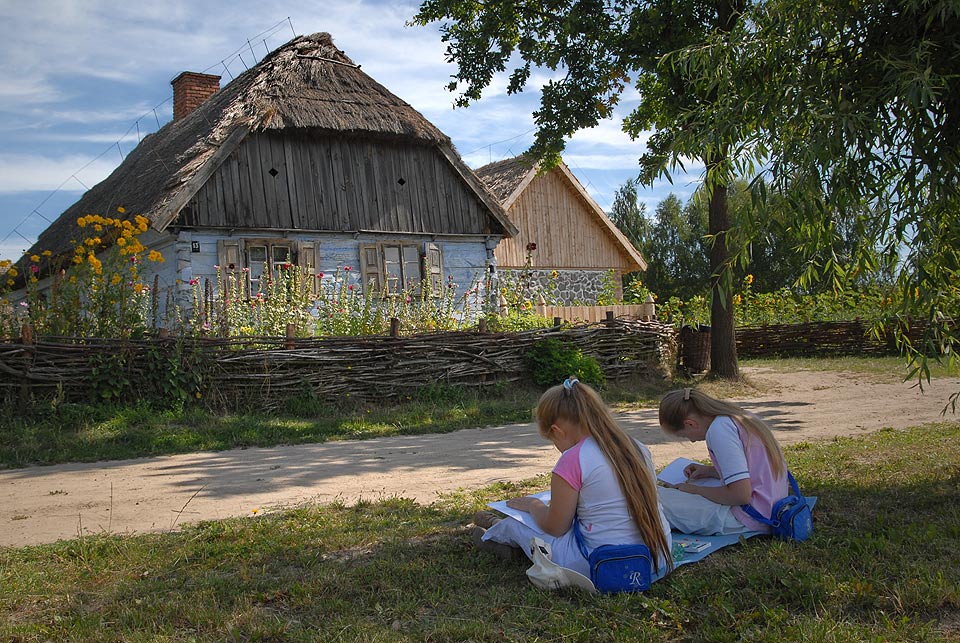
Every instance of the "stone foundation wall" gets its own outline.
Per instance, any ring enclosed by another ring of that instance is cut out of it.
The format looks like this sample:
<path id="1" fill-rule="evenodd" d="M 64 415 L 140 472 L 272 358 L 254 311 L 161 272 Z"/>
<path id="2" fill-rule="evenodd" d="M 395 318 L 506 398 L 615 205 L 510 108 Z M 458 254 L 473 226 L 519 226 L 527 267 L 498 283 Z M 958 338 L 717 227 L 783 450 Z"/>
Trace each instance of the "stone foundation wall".
<path id="1" fill-rule="evenodd" d="M 609 278 L 607 270 L 519 270 L 503 269 L 499 271 L 500 287 L 516 288 L 528 293 L 535 304 L 538 293 L 543 293 L 545 299 L 548 304 L 565 305 L 595 305 Z M 622 297 L 622 288 L 618 287 L 617 298 Z M 620 286 L 618 277 L 615 273 L 613 278 Z"/>

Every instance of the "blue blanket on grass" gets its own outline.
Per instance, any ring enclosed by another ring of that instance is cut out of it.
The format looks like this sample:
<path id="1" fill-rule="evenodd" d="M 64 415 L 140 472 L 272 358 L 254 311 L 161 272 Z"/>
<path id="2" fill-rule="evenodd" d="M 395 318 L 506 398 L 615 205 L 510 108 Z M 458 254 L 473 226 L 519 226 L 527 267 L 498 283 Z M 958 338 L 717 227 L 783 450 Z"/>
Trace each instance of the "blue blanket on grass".
<path id="1" fill-rule="evenodd" d="M 697 562 L 725 547 L 759 535 L 764 535 L 763 532 L 752 531 L 742 533 L 725 535 L 701 536 L 674 532 L 673 536 L 674 550 L 674 567 L 683 565 Z M 812 510 L 817 500 L 817 496 L 804 496 Z M 659 580 L 663 576 L 658 576 L 652 580 Z M 682 547 L 683 551 L 678 548 L 678 544 Z"/>

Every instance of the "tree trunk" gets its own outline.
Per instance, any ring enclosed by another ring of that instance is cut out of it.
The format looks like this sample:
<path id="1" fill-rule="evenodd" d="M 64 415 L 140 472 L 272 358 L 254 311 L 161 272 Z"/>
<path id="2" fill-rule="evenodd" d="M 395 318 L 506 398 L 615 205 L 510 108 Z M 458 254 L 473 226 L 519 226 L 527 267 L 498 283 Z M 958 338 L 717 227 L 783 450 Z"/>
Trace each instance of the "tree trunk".
<path id="1" fill-rule="evenodd" d="M 711 305 L 711 346 L 710 375 L 731 380 L 739 379 L 739 372 L 735 339 L 732 289 L 728 288 L 724 291 L 720 275 L 725 270 L 729 255 L 727 244 L 727 232 L 730 226 L 726 185 L 720 186 L 713 186 L 709 207 L 709 231 L 714 241 L 710 254 L 712 290 Z"/>

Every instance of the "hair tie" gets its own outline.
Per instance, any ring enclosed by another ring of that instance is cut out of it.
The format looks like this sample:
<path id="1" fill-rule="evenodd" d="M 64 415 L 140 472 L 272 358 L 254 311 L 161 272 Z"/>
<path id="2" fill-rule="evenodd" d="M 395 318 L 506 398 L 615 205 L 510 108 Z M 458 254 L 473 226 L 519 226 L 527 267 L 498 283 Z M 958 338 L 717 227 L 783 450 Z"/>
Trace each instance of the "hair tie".
<path id="1" fill-rule="evenodd" d="M 566 390 L 572 391 L 575 384 L 579 382 L 578 378 L 574 377 L 571 377 L 564 380 L 563 385 Z"/>
<path id="2" fill-rule="evenodd" d="M 689 401 L 690 399 L 691 391 L 692 389 L 688 387 L 689 388 L 684 388 L 683 400 L 685 401 Z"/>

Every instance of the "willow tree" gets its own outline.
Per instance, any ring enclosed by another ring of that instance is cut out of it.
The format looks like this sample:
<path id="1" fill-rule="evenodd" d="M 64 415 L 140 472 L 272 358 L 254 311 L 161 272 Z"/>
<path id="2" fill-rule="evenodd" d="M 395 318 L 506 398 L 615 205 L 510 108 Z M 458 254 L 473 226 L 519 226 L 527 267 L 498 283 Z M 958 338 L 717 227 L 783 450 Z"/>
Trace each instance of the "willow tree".
<path id="1" fill-rule="evenodd" d="M 547 69 L 558 73 L 542 87 L 540 105 L 533 115 L 538 130 L 530 152 L 549 166 L 559 160 L 566 139 L 578 130 L 595 126 L 600 120 L 611 117 L 620 97 L 631 84 L 640 91 L 641 102 L 624 122 L 624 129 L 633 136 L 655 129 L 640 160 L 639 179 L 648 184 L 675 164 L 669 154 L 676 136 L 678 116 L 714 99 L 714 89 L 689 84 L 684 68 L 659 65 L 666 53 L 703 42 L 710 33 L 733 30 L 745 0 L 493 0 L 478 2 L 457 0 L 424 0 L 412 23 L 424 25 L 439 21 L 448 60 L 459 67 L 448 88 L 459 93 L 456 104 L 463 107 L 478 99 L 497 74 L 509 72 L 508 93 L 517 93 L 526 86 L 534 69 Z M 732 258 L 726 238 L 730 227 L 724 178 L 729 175 L 728 145 L 704 144 L 691 155 L 703 161 L 711 197 L 709 217 L 712 306 L 711 370 L 714 375 L 734 379 L 738 377 L 729 266 Z"/>
<path id="2" fill-rule="evenodd" d="M 836 242 L 837 228 L 831 224 L 830 213 L 852 212 L 862 246 L 846 263 L 831 257 L 808 265 L 806 280 L 828 278 L 840 290 L 851 275 L 875 268 L 872 246 L 881 245 L 881 261 L 899 266 L 900 305 L 888 317 L 913 368 L 909 375 L 929 379 L 927 356 L 949 357 L 955 364 L 960 341 L 956 325 L 960 314 L 960 46 L 960 2 L 953 0 L 770 0 L 751 4 L 729 32 L 711 34 L 706 41 L 664 58 L 661 64 L 681 71 L 700 92 L 713 91 L 714 101 L 691 104 L 677 119 L 676 135 L 669 141 L 668 158 L 679 159 L 709 144 L 729 147 L 740 166 L 731 169 L 745 175 L 758 170 L 757 187 L 770 186 L 792 204 L 793 226 L 808 256 Z M 919 318 L 925 329 L 918 342 L 906 332 Z"/>

